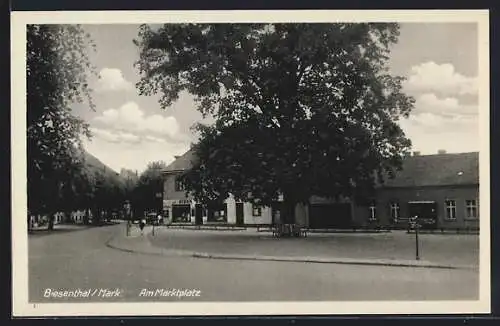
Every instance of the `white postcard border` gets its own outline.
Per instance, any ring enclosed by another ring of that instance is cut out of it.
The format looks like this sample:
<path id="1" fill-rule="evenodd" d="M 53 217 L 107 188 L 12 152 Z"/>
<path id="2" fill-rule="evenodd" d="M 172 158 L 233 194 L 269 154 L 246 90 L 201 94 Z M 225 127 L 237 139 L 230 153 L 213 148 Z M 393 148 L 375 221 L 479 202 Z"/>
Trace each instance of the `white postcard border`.
<path id="1" fill-rule="evenodd" d="M 490 226 L 489 107 L 489 12 L 485 10 L 312 10 L 254 11 L 230 10 L 224 11 L 91 11 L 11 12 L 11 50 L 12 74 L 11 81 L 12 109 L 11 149 L 12 167 L 12 254 L 13 316 L 98 316 L 173 315 L 282 315 L 363 314 L 439 314 L 490 313 Z M 478 24 L 479 60 L 480 175 L 480 299 L 476 301 L 418 301 L 310 302 L 257 302 L 163 303 L 58 303 L 36 304 L 28 302 L 28 248 L 27 241 L 26 142 L 26 24 L 114 24 L 163 23 L 176 23 L 185 21 L 208 22 L 360 22 L 365 21 L 388 22 L 474 22 Z"/>

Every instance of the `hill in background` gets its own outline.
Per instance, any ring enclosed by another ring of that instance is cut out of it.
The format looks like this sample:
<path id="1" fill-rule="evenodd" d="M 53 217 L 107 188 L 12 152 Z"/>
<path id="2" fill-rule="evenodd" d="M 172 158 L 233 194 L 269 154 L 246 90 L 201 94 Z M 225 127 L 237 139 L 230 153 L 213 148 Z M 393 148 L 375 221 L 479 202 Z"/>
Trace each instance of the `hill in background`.
<path id="1" fill-rule="evenodd" d="M 125 184 L 125 179 L 116 171 L 107 166 L 96 157 L 85 150 L 83 152 L 85 169 L 88 174 L 93 175 L 100 174 L 104 176 L 106 180 L 110 180 L 112 182 L 116 182 L 121 184 Z"/>

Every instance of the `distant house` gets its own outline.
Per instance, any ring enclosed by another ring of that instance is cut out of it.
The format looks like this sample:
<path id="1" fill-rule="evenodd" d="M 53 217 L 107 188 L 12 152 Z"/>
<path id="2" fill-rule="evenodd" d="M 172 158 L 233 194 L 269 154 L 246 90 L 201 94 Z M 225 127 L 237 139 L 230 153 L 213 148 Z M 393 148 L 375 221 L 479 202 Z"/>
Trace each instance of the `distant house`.
<path id="1" fill-rule="evenodd" d="M 447 154 L 441 151 L 436 155 L 415 155 L 407 157 L 403 164 L 403 170 L 397 172 L 394 179 L 389 179 L 377 187 L 376 195 L 366 204 L 358 204 L 352 201 L 335 201 L 314 196 L 310 200 L 308 207 L 301 206 L 296 209 L 297 215 L 302 217 L 301 224 L 313 228 L 350 228 L 354 226 L 395 226 L 406 227 L 409 218 L 418 215 L 421 220 L 426 222 L 428 227 L 441 228 L 479 228 L 479 156 L 478 152 L 453 154 Z M 163 209 L 170 222 L 202 224 L 207 223 L 224 223 L 240 225 L 272 224 L 279 212 L 279 207 L 258 207 L 249 203 L 237 202 L 231 197 L 217 204 L 204 205 L 186 197 L 184 189 L 178 178 L 181 173 L 192 167 L 195 157 L 193 151 L 189 151 L 172 162 L 164 171 Z"/>

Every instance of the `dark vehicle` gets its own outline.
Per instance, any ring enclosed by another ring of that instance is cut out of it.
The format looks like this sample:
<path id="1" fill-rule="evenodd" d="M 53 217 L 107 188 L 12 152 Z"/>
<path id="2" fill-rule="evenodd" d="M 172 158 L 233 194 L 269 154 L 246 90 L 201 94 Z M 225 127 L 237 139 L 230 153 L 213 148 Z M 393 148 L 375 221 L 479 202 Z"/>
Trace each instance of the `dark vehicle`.
<path id="1" fill-rule="evenodd" d="M 425 229 L 437 229 L 437 203 L 434 201 L 412 201 L 408 203 L 409 207 L 409 214 L 410 220 L 417 216 L 416 221 L 420 226 L 420 228 Z"/>

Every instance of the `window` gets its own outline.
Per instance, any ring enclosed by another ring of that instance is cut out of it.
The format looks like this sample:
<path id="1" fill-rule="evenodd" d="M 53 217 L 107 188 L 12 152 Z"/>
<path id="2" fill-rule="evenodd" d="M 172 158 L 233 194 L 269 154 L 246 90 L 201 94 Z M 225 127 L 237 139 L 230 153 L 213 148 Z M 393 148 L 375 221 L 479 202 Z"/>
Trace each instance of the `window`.
<path id="1" fill-rule="evenodd" d="M 185 190 L 184 186 L 181 181 L 177 178 L 176 177 L 175 184 L 175 191 L 183 191 Z"/>
<path id="2" fill-rule="evenodd" d="M 214 203 L 208 206 L 207 212 L 208 216 L 207 217 L 207 221 L 214 222 L 227 222 L 227 207 L 225 203 L 221 204 L 222 203 Z"/>
<path id="3" fill-rule="evenodd" d="M 224 221 L 225 219 L 225 210 L 218 210 L 214 212 L 214 220 L 217 221 Z"/>
<path id="4" fill-rule="evenodd" d="M 369 207 L 369 220 L 372 221 L 376 220 L 377 218 L 377 213 L 376 206 L 373 202 Z"/>
<path id="5" fill-rule="evenodd" d="M 260 206 L 253 204 L 253 214 L 254 218 L 256 216 L 261 216 L 262 212 L 262 210 Z"/>
<path id="6" fill-rule="evenodd" d="M 396 223 L 400 216 L 400 207 L 399 203 L 394 202 L 390 204 L 391 219 L 392 218 Z"/>
<path id="7" fill-rule="evenodd" d="M 478 208 L 477 201 L 475 200 L 466 200 L 465 204 L 466 208 L 466 218 L 471 218 L 469 219 L 478 218 Z"/>
<path id="8" fill-rule="evenodd" d="M 456 219 L 456 204 L 455 200 L 446 200 L 445 203 L 446 215 L 446 219 Z"/>
<path id="9" fill-rule="evenodd" d="M 173 222 L 188 222 L 191 220 L 190 215 L 191 209 L 189 205 L 172 205 L 172 218 Z"/>

